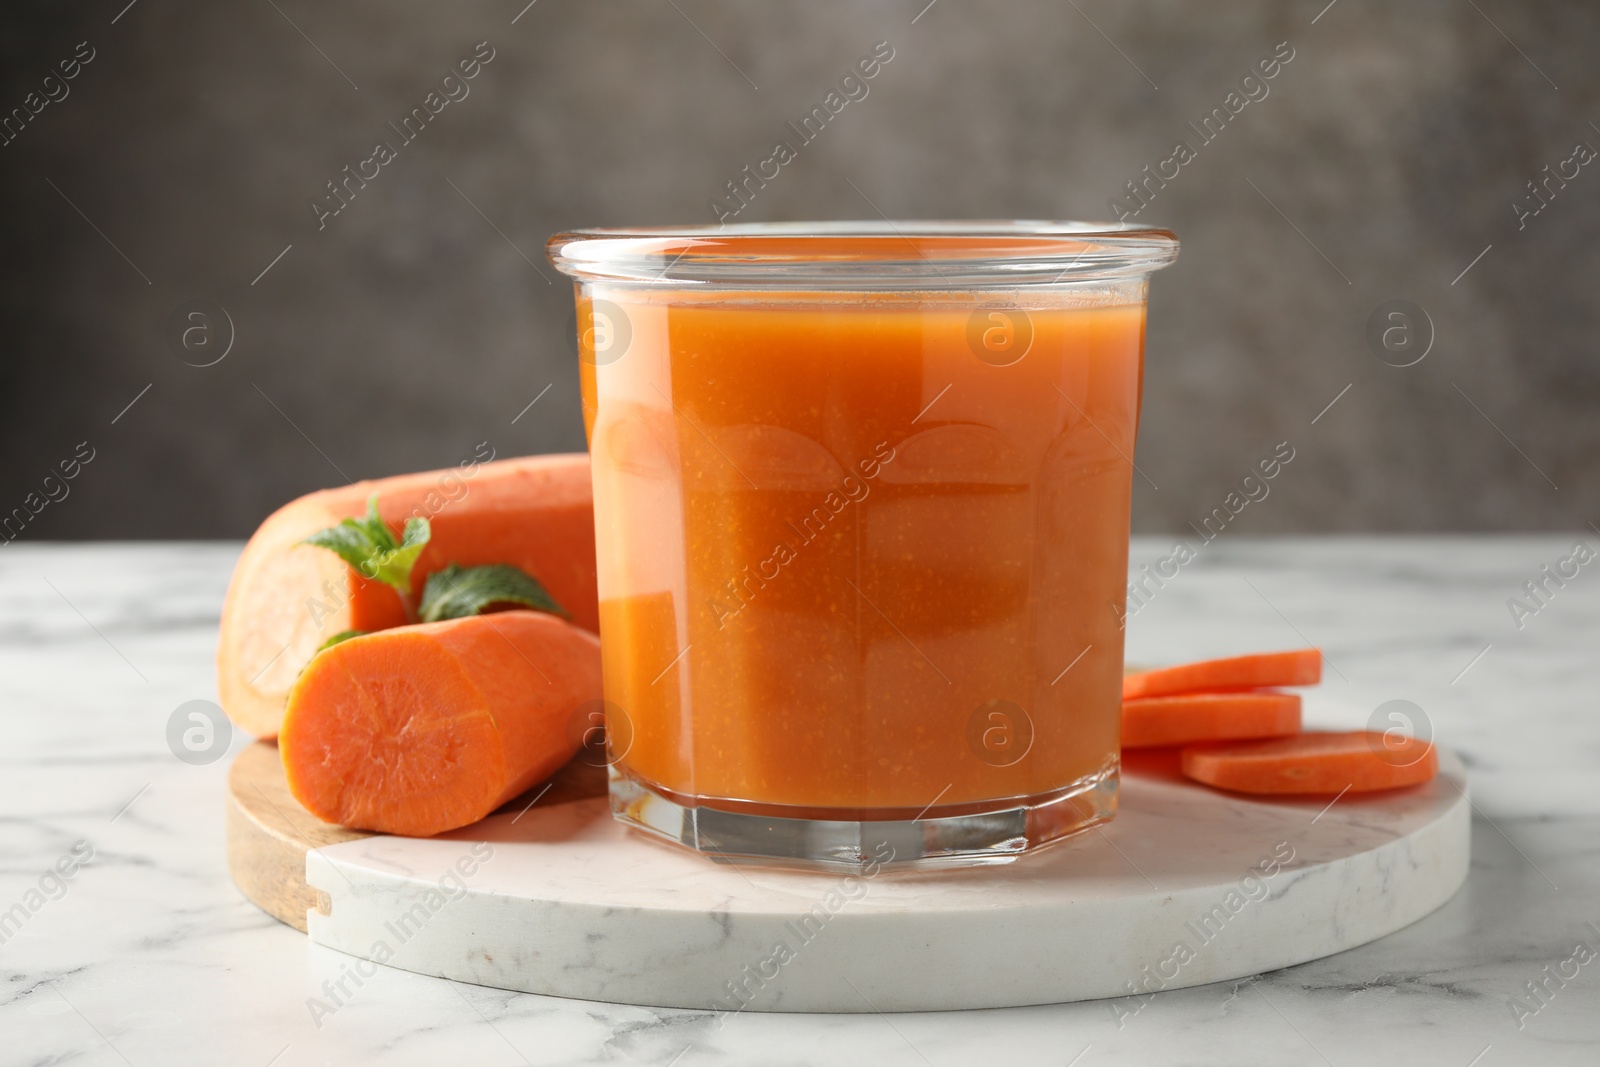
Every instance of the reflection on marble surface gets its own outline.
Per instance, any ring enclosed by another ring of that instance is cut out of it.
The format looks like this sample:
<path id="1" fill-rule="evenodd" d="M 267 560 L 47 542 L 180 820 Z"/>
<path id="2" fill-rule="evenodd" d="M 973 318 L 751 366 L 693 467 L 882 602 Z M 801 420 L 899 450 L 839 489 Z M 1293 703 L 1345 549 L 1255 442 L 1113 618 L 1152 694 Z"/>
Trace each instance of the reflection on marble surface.
<path id="1" fill-rule="evenodd" d="M 6 1063 L 143 1064 L 481 1063 L 830 1064 L 1098 1063 L 1361 1063 L 1403 1059 L 1450 1064 L 1591 1063 L 1600 1057 L 1600 968 L 1571 964 L 1577 945 L 1600 946 L 1600 791 L 1592 788 L 1600 731 L 1593 709 L 1600 586 L 1582 574 L 1518 631 L 1505 604 L 1540 567 L 1570 549 L 1570 537 L 1220 541 L 1157 594 L 1130 624 L 1130 658 L 1152 662 L 1317 641 L 1330 657 L 1326 698 L 1306 702 L 1312 726 L 1362 727 L 1359 711 L 1399 697 L 1420 705 L 1428 727 L 1468 763 L 1475 805 L 1472 870 L 1464 889 L 1437 912 L 1382 940 L 1337 956 L 1253 978 L 1158 994 L 1121 1019 L 1106 1002 L 912 1015 L 801 1016 L 742 1013 L 721 1022 L 711 1012 L 627 1007 L 496 991 L 385 969 L 364 980 L 338 1012 L 315 1023 L 306 1003 L 353 962 L 261 914 L 234 891 L 223 864 L 221 803 L 226 761 L 189 767 L 167 750 L 167 718 L 185 700 L 215 698 L 211 661 L 217 610 L 237 545 L 51 547 L 7 545 L 0 556 L 0 682 L 11 743 L 0 755 L 0 1026 Z M 58 891 L 40 879 L 81 840 L 94 854 Z M 1163 540 L 1135 541 L 1134 566 L 1170 551 Z"/>

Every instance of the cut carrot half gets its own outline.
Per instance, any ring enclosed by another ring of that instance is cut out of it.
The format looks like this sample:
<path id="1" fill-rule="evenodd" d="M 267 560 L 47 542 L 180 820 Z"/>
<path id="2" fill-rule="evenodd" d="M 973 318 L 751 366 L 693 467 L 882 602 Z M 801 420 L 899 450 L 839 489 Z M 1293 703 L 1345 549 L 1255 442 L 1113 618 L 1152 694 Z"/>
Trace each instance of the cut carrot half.
<path id="1" fill-rule="evenodd" d="M 1123 700 L 1180 694 L 1315 684 L 1321 680 L 1321 652 L 1315 648 L 1291 651 L 1253 654 L 1229 658 L 1201 661 L 1127 675 L 1123 679 Z"/>
<path id="2" fill-rule="evenodd" d="M 590 466 L 586 454 L 562 454 L 485 462 L 474 467 L 396 476 L 313 493 L 285 505 L 265 521 L 246 546 L 236 566 L 223 607 L 217 651 L 218 685 L 222 706 L 234 724 L 263 739 L 277 735 L 289 689 L 321 644 L 345 630 L 374 631 L 406 623 L 405 610 L 393 587 L 365 580 L 331 551 L 302 543 L 308 535 L 365 511 L 367 499 L 376 493 L 382 518 L 396 532 L 411 515 L 429 517 L 433 536 L 412 571 L 413 590 L 420 592 L 428 576 L 452 562 L 464 566 L 508 563 L 535 577 L 581 628 L 599 630 Z"/>
<path id="3" fill-rule="evenodd" d="M 1304 733 L 1284 738 L 1193 745 L 1182 750 L 1182 771 L 1188 778 L 1219 788 L 1253 794 L 1332 794 L 1384 790 L 1427 782 L 1438 774 L 1438 758 L 1434 745 L 1424 740 L 1372 731 L 1343 733 Z"/>
<path id="4" fill-rule="evenodd" d="M 598 639 L 551 614 L 518 610 L 394 628 L 346 640 L 316 655 L 291 691 L 278 744 L 293 797 L 319 819 L 353 828 L 426 837 L 474 823 L 556 771 L 574 755 L 584 736 L 572 724 L 601 699 L 601 669 Z"/>
<path id="5" fill-rule="evenodd" d="M 1122 705 L 1122 748 L 1127 749 L 1180 745 L 1204 741 L 1281 737 L 1298 733 L 1301 727 L 1301 699 L 1299 695 L 1273 692 L 1226 692 L 1176 695 L 1124 701 Z"/>

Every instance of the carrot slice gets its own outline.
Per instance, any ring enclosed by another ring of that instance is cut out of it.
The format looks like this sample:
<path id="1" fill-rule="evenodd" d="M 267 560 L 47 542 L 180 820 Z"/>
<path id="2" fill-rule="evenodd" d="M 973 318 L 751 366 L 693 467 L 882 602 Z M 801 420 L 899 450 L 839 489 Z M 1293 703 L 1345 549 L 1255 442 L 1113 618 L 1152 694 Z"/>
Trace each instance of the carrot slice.
<path id="1" fill-rule="evenodd" d="M 276 736 L 290 687 L 319 647 L 331 636 L 347 630 L 374 631 L 406 622 L 402 602 L 390 586 L 365 580 L 331 552 L 301 543 L 309 534 L 365 512 L 367 498 L 376 492 L 382 518 L 397 531 L 410 515 L 429 516 L 433 536 L 412 571 L 413 589 L 420 592 L 428 576 L 451 562 L 464 566 L 498 563 L 512 564 L 538 579 L 578 626 L 599 631 L 591 481 L 587 455 L 563 454 L 485 462 L 474 467 L 396 476 L 313 493 L 288 504 L 268 518 L 249 541 L 234 570 L 223 609 L 217 653 L 218 685 L 223 707 L 234 723 L 260 738 Z"/>
<path id="2" fill-rule="evenodd" d="M 1432 780 L 1438 772 L 1438 754 L 1430 742 L 1371 731 L 1344 733 L 1305 733 L 1283 738 L 1195 745 L 1182 750 L 1183 774 L 1202 783 L 1239 792 L 1262 794 L 1336 794 L 1343 791 L 1366 792 L 1412 785 Z"/>
<path id="3" fill-rule="evenodd" d="M 1301 699 L 1299 695 L 1273 692 L 1227 692 L 1176 695 L 1123 701 L 1122 707 L 1122 748 L 1127 749 L 1188 744 L 1201 741 L 1279 737 L 1298 733 L 1301 727 Z"/>
<path id="4" fill-rule="evenodd" d="M 291 691 L 279 743 L 290 791 L 304 807 L 322 820 L 354 828 L 426 837 L 473 823 L 557 770 L 575 754 L 584 732 L 570 727 L 583 706 L 601 698 L 600 644 L 594 636 L 546 613 L 517 610 L 385 630 L 345 641 L 316 655 Z"/>
<path id="5" fill-rule="evenodd" d="M 1208 660 L 1127 675 L 1123 679 L 1123 700 L 1190 693 L 1315 684 L 1321 679 L 1321 653 L 1316 648 L 1291 651 L 1254 654 L 1222 659 Z"/>

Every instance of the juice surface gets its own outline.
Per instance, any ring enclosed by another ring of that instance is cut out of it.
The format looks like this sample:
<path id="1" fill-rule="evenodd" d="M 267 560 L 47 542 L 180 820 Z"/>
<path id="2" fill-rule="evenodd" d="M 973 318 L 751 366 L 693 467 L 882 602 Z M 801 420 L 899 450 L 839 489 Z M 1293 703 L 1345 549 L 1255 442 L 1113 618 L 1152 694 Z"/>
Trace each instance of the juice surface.
<path id="1" fill-rule="evenodd" d="M 597 306 L 605 329 L 628 335 L 621 355 L 597 356 L 594 333 L 584 336 L 583 395 L 594 470 L 605 697 L 628 718 L 632 740 L 617 766 L 664 791 L 698 802 L 904 812 L 1044 794 L 1117 767 L 1130 486 L 1142 367 L 1144 294 L 1086 306 L 1083 297 L 1032 298 L 1025 315 L 974 313 L 975 300 L 955 294 L 669 294 L 614 288 L 582 293 L 580 318 Z"/>

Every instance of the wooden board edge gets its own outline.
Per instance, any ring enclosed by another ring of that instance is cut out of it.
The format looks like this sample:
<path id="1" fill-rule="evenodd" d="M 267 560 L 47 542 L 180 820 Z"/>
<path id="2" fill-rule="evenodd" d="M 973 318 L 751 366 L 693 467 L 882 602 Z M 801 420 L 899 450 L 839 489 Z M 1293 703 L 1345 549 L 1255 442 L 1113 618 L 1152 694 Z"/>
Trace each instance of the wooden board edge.
<path id="1" fill-rule="evenodd" d="M 245 897 L 268 914 L 301 932 L 307 932 L 307 910 L 331 914 L 331 900 L 306 882 L 306 853 L 326 846 L 368 838 L 374 834 L 324 823 L 304 809 L 289 791 L 277 745 L 272 741 L 256 741 L 239 752 L 229 770 L 225 814 L 227 863 L 231 878 Z M 606 770 L 591 753 L 582 752 L 548 780 L 507 803 L 500 811 L 523 811 L 537 801 L 543 808 L 606 795 Z"/>
<path id="2" fill-rule="evenodd" d="M 325 914 L 329 912 L 329 900 L 306 882 L 306 854 L 312 848 L 372 836 L 366 833 L 323 824 L 307 812 L 289 794 L 275 743 L 259 740 L 241 751 L 230 768 L 226 804 L 227 863 L 233 881 L 247 899 L 276 919 L 303 932 L 307 931 L 307 911 L 313 908 Z"/>

